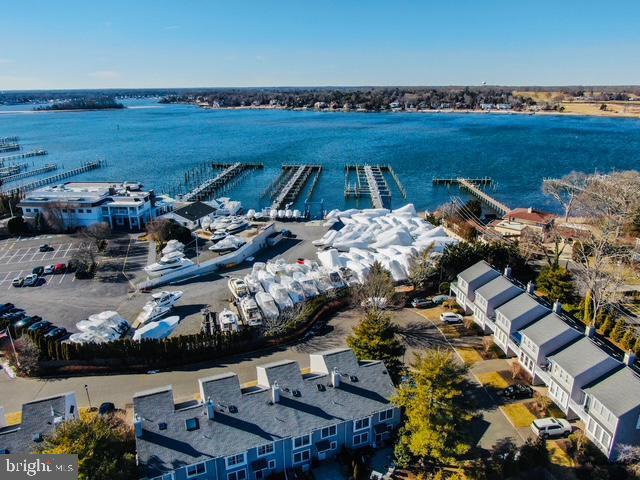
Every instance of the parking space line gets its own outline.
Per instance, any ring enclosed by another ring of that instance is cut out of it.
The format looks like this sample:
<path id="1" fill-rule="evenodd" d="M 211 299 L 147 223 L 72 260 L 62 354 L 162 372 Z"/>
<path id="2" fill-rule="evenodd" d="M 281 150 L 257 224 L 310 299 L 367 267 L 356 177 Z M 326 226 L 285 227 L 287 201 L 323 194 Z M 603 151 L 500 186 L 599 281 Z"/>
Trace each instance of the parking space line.
<path id="1" fill-rule="evenodd" d="M 0 282 L 0 284 L 4 283 L 11 274 L 12 273 L 10 270 L 9 273 L 8 271 L 6 275 Z"/>
<path id="2" fill-rule="evenodd" d="M 59 284 L 63 284 L 62 283 L 65 278 L 67 273 L 66 270 L 65 271 L 61 277 L 59 283 Z"/>
<path id="3" fill-rule="evenodd" d="M 73 247 L 73 243 L 69 243 L 69 245 L 64 255 L 62 256 L 65 257 L 69 254 L 69 250 L 70 252 L 72 245 Z"/>
<path id="4" fill-rule="evenodd" d="M 16 251 L 6 263 L 8 264 L 13 262 L 14 257 L 15 257 L 20 254 L 20 252 L 23 250 L 20 248 L 19 247 Z"/>

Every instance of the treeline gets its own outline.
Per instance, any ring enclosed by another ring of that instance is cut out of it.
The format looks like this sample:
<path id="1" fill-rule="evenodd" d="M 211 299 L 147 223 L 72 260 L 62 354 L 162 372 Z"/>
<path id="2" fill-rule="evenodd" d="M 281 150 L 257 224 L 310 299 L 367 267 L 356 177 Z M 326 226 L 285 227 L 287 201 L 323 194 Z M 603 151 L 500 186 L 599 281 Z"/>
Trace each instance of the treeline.
<path id="1" fill-rule="evenodd" d="M 98 97 L 96 98 L 76 98 L 62 101 L 48 105 L 34 107 L 34 110 L 41 111 L 70 110 L 89 110 L 112 109 L 121 109 L 125 108 L 123 104 L 118 102 L 112 97 Z"/>

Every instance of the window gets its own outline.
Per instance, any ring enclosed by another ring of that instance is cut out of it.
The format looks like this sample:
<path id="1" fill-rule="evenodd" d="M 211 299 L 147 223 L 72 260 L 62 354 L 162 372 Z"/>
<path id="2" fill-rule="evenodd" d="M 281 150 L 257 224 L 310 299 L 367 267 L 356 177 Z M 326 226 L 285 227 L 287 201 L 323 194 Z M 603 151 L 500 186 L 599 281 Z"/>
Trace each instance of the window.
<path id="1" fill-rule="evenodd" d="M 246 469 L 243 469 L 227 474 L 227 480 L 246 480 L 247 476 L 246 473 Z"/>
<path id="2" fill-rule="evenodd" d="M 246 463 L 245 453 L 241 453 L 241 454 L 234 455 L 227 457 L 226 458 L 226 467 L 228 468 Z"/>
<path id="3" fill-rule="evenodd" d="M 205 462 L 201 462 L 201 463 L 190 465 L 186 467 L 186 471 L 187 477 L 188 478 L 206 473 L 206 466 Z"/>
<path id="4" fill-rule="evenodd" d="M 337 435 L 337 428 L 335 425 L 331 425 L 333 426 L 322 428 L 321 431 L 321 437 L 322 439 Z"/>
<path id="5" fill-rule="evenodd" d="M 151 480 L 174 480 L 174 478 L 175 478 L 173 473 L 169 473 L 159 476 L 155 477 Z"/>
<path id="6" fill-rule="evenodd" d="M 309 449 L 294 453 L 293 458 L 293 464 L 297 464 L 309 461 L 310 459 L 310 451 Z"/>
<path id="7" fill-rule="evenodd" d="M 82 209 L 78 209 L 77 211 L 78 213 L 82 213 L 85 211 Z"/>
<path id="8" fill-rule="evenodd" d="M 379 421 L 385 421 L 393 418 L 394 409 L 390 409 L 383 411 L 379 412 Z"/>
<path id="9" fill-rule="evenodd" d="M 85 212 L 88 213 L 92 213 L 92 209 L 86 209 Z"/>
<path id="10" fill-rule="evenodd" d="M 365 417 L 365 418 L 357 420 L 354 421 L 354 431 L 361 430 L 367 428 L 369 428 L 370 424 L 370 419 L 369 417 Z"/>
<path id="11" fill-rule="evenodd" d="M 27 211 L 25 212 L 31 212 L 31 209 L 29 208 L 24 209 Z M 65 211 L 64 209 L 63 211 Z"/>
<path id="12" fill-rule="evenodd" d="M 369 439 L 369 435 L 368 432 L 362 432 L 364 433 L 357 434 L 353 436 L 353 446 L 357 446 L 368 443 Z"/>
<path id="13" fill-rule="evenodd" d="M 270 443 L 257 447 L 257 454 L 260 458 L 260 456 L 264 456 L 270 454 L 274 452 L 274 443 Z"/>
<path id="14" fill-rule="evenodd" d="M 296 437 L 294 439 L 294 448 L 299 448 L 310 445 L 311 441 L 310 435 L 302 435 L 304 436 Z"/>

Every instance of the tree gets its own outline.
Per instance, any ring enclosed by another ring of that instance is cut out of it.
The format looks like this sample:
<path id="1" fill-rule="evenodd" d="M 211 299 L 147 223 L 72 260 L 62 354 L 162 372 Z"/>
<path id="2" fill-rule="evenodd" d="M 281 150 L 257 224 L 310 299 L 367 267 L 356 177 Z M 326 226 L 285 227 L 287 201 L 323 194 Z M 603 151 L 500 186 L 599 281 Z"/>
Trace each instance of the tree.
<path id="1" fill-rule="evenodd" d="M 587 176 L 582 173 L 574 171 L 559 179 L 548 179 L 544 180 L 542 189 L 544 194 L 553 198 L 564 208 L 564 220 L 568 222 L 568 218 L 571 213 L 574 206 L 574 202 L 579 193 L 585 188 L 587 180 Z"/>
<path id="2" fill-rule="evenodd" d="M 9 360 L 11 365 L 21 374 L 27 376 L 32 376 L 37 374 L 39 370 L 39 366 L 40 350 L 37 344 L 29 337 L 23 334 L 20 338 L 14 341 L 15 353 L 11 349 Z"/>
<path id="3" fill-rule="evenodd" d="M 416 354 L 409 374 L 410 378 L 401 384 L 392 402 L 405 409 L 405 425 L 398 441 L 413 455 L 426 462 L 437 464 L 450 464 L 470 451 L 471 447 L 468 440 L 468 428 L 473 412 L 464 394 L 468 387 L 466 377 L 469 368 L 455 361 L 451 353 L 443 350 L 429 350 L 424 355 Z"/>
<path id="4" fill-rule="evenodd" d="M 71 258 L 77 263 L 80 268 L 84 267 L 87 269 L 92 266 L 96 262 L 96 258 L 97 248 L 95 244 L 88 242 L 81 242 Z"/>
<path id="5" fill-rule="evenodd" d="M 15 236 L 25 234 L 28 230 L 28 226 L 24 220 L 23 216 L 15 216 L 8 220 L 7 227 L 9 234 Z"/>
<path id="6" fill-rule="evenodd" d="M 375 311 L 384 309 L 396 302 L 396 295 L 394 283 L 391 274 L 376 260 L 371 267 L 366 277 L 365 282 L 355 287 L 355 291 L 353 296 L 356 303 L 367 311 Z"/>
<path id="7" fill-rule="evenodd" d="M 625 332 L 620 341 L 620 343 L 623 349 L 628 350 L 632 349 L 635 343 L 636 339 L 635 335 L 633 331 L 629 329 Z"/>
<path id="8" fill-rule="evenodd" d="M 626 322 L 623 318 L 619 318 L 616 322 L 614 327 L 610 335 L 611 340 L 615 342 L 619 342 L 623 337 L 625 333 L 627 327 Z"/>
<path id="9" fill-rule="evenodd" d="M 98 250 L 103 250 L 107 237 L 111 234 L 111 229 L 108 223 L 104 222 L 99 222 L 88 227 L 82 230 L 82 235 L 93 243 L 94 243 Z"/>
<path id="10" fill-rule="evenodd" d="M 44 228 L 51 232 L 59 233 L 64 231 L 65 227 L 65 216 L 69 216 L 66 203 L 60 202 L 49 202 L 43 210 L 42 223 L 39 228 Z"/>
<path id="11" fill-rule="evenodd" d="M 393 379 L 398 380 L 403 368 L 401 358 L 405 352 L 405 348 L 396 336 L 396 327 L 392 322 L 389 316 L 384 311 L 369 310 L 347 339 L 347 345 L 352 349 L 359 360 L 382 360 Z"/>
<path id="12" fill-rule="evenodd" d="M 541 269 L 536 281 L 537 288 L 541 296 L 546 297 L 550 302 L 558 301 L 565 305 L 570 305 L 578 302 L 578 296 L 573 279 L 573 275 L 565 268 L 560 267 L 556 268 L 546 266 Z"/>
<path id="13" fill-rule="evenodd" d="M 410 267 L 409 275 L 409 279 L 416 290 L 424 290 L 430 280 L 434 278 L 434 276 L 437 272 L 436 263 L 432 257 L 434 247 L 431 245 L 420 252 L 417 258 L 415 258 Z"/>
<path id="14" fill-rule="evenodd" d="M 609 336 L 615 325 L 615 319 L 613 315 L 609 314 L 607 314 L 604 318 L 604 320 L 600 328 L 600 332 L 605 336 Z"/>
<path id="15" fill-rule="evenodd" d="M 518 458 L 518 467 L 523 471 L 528 471 L 540 467 L 544 468 L 550 464 L 550 455 L 547 447 L 546 440 L 541 437 L 538 437 L 534 440 L 528 439 L 520 448 L 520 454 Z"/>
<path id="16" fill-rule="evenodd" d="M 81 413 L 80 418 L 64 422 L 58 427 L 50 437 L 46 438 L 40 453 L 51 454 L 77 454 L 79 462 L 79 480 L 125 480 L 138 477 L 135 456 L 135 439 L 132 429 L 119 414 L 101 415 L 90 413 Z"/>
<path id="17" fill-rule="evenodd" d="M 169 240 L 177 240 L 186 245 L 192 241 L 192 235 L 190 230 L 174 221 L 166 219 L 157 219 L 151 221 L 146 224 L 147 235 L 148 239 L 155 242 L 157 250 L 160 251 Z"/>

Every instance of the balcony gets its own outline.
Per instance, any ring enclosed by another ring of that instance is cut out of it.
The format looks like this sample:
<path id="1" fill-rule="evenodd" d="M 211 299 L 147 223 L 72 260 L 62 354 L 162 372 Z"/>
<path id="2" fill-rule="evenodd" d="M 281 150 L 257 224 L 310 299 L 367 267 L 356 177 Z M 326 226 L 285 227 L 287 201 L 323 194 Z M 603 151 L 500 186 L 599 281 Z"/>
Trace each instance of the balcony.
<path id="1" fill-rule="evenodd" d="M 549 372 L 544 369 L 543 367 L 537 366 L 536 365 L 535 371 L 535 375 L 542 380 L 543 383 L 548 386 L 549 385 L 551 380 L 551 376 Z"/>
<path id="2" fill-rule="evenodd" d="M 588 413 L 585 409 L 584 406 L 576 402 L 570 398 L 568 402 L 568 406 L 582 421 L 586 423 L 587 422 L 589 417 Z"/>
<path id="3" fill-rule="evenodd" d="M 491 319 L 487 317 L 485 317 L 484 326 L 493 332 L 495 332 L 496 328 L 496 326 L 495 322 Z"/>

